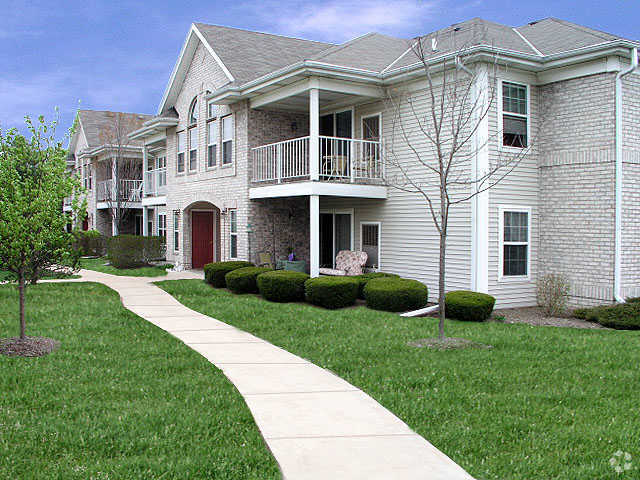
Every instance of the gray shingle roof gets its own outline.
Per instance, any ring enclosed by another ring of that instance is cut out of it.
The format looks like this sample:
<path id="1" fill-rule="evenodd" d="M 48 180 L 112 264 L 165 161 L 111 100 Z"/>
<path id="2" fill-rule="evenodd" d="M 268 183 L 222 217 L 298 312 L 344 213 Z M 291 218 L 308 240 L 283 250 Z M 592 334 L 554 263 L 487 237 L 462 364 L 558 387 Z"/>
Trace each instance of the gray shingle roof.
<path id="1" fill-rule="evenodd" d="M 196 26 L 233 76 L 236 84 L 242 84 L 276 70 L 309 58 L 333 46 L 332 44 L 244 30 L 234 28 L 196 23 Z"/>
<path id="2" fill-rule="evenodd" d="M 107 143 L 113 143 L 116 129 L 122 132 L 130 132 L 141 128 L 143 123 L 151 118 L 151 115 L 130 113 L 90 110 L 79 110 L 78 114 L 89 148 L 97 147 Z M 130 140 L 125 136 L 122 144 L 133 145 L 141 145 L 141 140 Z"/>

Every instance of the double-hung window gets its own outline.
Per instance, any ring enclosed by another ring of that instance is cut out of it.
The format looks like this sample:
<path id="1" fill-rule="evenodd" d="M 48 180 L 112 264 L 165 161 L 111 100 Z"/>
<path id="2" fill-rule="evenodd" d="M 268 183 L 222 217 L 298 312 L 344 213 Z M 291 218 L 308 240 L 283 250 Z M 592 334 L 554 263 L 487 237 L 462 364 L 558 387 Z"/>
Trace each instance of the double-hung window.
<path id="1" fill-rule="evenodd" d="M 524 85 L 507 82 L 502 82 L 501 92 L 502 104 L 502 128 L 503 146 L 519 148 L 525 148 L 528 146 L 529 110 L 529 96 L 528 87 Z"/>
<path id="2" fill-rule="evenodd" d="M 209 121 L 208 126 L 207 165 L 210 168 L 216 166 L 217 157 L 218 133 L 218 121 L 214 119 L 214 120 Z"/>
<path id="3" fill-rule="evenodd" d="M 157 220 L 158 236 L 162 237 L 166 239 L 167 228 L 166 221 L 166 214 L 164 213 L 159 213 L 158 216 Z"/>
<path id="4" fill-rule="evenodd" d="M 166 156 L 163 155 L 157 158 L 156 163 L 157 171 L 158 187 L 162 187 L 166 186 Z"/>
<path id="5" fill-rule="evenodd" d="M 230 228 L 230 237 L 229 241 L 230 249 L 230 258 L 238 258 L 238 239 L 237 210 L 233 209 L 229 210 Z"/>
<path id="6" fill-rule="evenodd" d="M 189 171 L 193 172 L 197 170 L 198 160 L 198 151 L 197 153 L 198 145 L 198 127 L 196 126 L 189 129 Z"/>
<path id="7" fill-rule="evenodd" d="M 222 165 L 230 165 L 233 161 L 233 140 L 234 132 L 233 115 L 229 115 L 221 118 L 222 126 Z"/>
<path id="8" fill-rule="evenodd" d="M 180 216 L 180 212 L 176 210 L 176 211 L 173 212 L 173 235 L 174 251 L 178 252 L 179 250 L 179 228 Z"/>
<path id="9" fill-rule="evenodd" d="M 177 158 L 176 169 L 178 173 L 183 173 L 185 170 L 185 161 L 186 139 L 186 132 L 182 131 L 177 134 Z"/>
<path id="10" fill-rule="evenodd" d="M 531 209 L 527 207 L 502 207 L 500 210 L 500 244 L 501 276 L 504 278 L 524 278 L 529 276 L 530 244 L 530 233 Z"/>

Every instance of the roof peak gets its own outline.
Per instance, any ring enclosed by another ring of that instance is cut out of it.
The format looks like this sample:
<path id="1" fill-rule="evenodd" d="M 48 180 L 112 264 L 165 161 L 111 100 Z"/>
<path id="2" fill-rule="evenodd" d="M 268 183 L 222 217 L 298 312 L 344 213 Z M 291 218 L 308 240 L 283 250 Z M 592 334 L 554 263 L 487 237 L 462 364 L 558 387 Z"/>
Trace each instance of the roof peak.
<path id="1" fill-rule="evenodd" d="M 241 28 L 222 25 L 205 23 L 201 22 L 196 22 L 192 23 L 197 27 L 201 26 L 208 27 L 213 27 L 222 29 L 227 30 L 232 30 L 240 32 L 250 33 L 282 38 L 300 41 L 310 42 L 318 44 L 325 44 L 329 46 L 333 46 L 338 45 L 328 42 L 321 41 L 315 40 L 311 40 L 306 38 L 296 37 L 288 35 L 278 34 L 254 30 L 245 29 Z"/>

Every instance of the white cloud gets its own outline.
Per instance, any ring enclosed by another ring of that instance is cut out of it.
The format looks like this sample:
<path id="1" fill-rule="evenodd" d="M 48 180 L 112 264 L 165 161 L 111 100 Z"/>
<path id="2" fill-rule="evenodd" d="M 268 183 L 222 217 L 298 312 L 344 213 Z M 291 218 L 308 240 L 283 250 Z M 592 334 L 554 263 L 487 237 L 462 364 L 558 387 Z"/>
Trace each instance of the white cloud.
<path id="1" fill-rule="evenodd" d="M 307 3 L 303 4 L 284 2 L 261 4 L 262 22 L 273 25 L 278 33 L 328 41 L 341 42 L 372 31 L 399 36 L 412 36 L 422 33 L 419 26 L 431 23 L 430 15 L 435 11 L 438 5 L 438 0 L 425 1 L 413 0 L 370 0 L 366 2 L 330 0 L 326 2 Z"/>

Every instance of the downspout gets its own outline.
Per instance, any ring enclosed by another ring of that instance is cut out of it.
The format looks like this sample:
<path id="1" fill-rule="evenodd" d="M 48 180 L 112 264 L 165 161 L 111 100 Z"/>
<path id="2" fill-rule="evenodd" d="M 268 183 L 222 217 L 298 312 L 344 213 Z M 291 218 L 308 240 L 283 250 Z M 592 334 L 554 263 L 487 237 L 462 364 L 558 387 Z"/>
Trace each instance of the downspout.
<path id="1" fill-rule="evenodd" d="M 622 246 L 622 201 L 623 169 L 622 128 L 622 78 L 636 70 L 638 67 L 638 50 L 635 46 L 631 51 L 631 66 L 624 70 L 619 71 L 616 76 L 615 95 L 615 234 L 614 257 L 614 298 L 616 302 L 624 303 L 621 292 L 621 268 Z"/>

